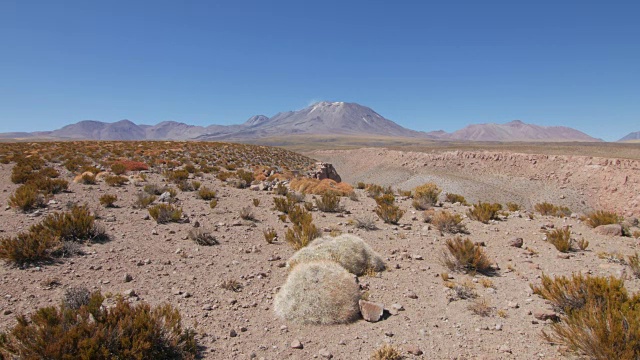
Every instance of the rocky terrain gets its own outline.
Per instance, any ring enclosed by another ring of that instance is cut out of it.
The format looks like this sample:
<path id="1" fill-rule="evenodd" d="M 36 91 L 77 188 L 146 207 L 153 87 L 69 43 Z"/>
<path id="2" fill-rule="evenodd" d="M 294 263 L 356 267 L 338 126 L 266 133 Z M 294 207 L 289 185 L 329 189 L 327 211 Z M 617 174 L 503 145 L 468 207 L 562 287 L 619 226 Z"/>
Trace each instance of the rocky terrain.
<path id="1" fill-rule="evenodd" d="M 445 192 L 460 193 L 472 201 L 496 201 L 504 203 L 514 201 L 530 209 L 537 203 L 544 201 L 566 206 L 575 211 L 584 212 L 595 209 L 605 209 L 629 216 L 640 216 L 640 161 L 630 159 L 590 157 L 592 156 L 528 154 L 488 151 L 439 151 L 431 153 L 398 151 L 375 148 L 338 151 L 333 150 L 311 152 L 311 156 L 332 163 L 347 182 L 362 181 L 390 185 L 404 189 L 410 189 L 424 182 L 433 181 L 443 188 Z"/>
<path id="2" fill-rule="evenodd" d="M 384 224 L 373 212 L 377 204 L 364 190 L 356 189 L 353 196 L 340 198 L 344 210 L 335 214 L 312 210 L 313 221 L 324 235 L 353 234 L 361 238 L 381 255 L 387 270 L 358 277 L 359 285 L 372 302 L 383 304 L 387 312 L 377 323 L 361 319 L 346 325 L 301 325 L 283 320 L 274 313 L 274 300 L 290 271 L 284 264 L 296 252 L 284 240 L 284 233 L 292 225 L 281 221 L 274 207 L 275 189 L 262 185 L 241 189 L 211 173 L 192 172 L 189 179 L 216 191 L 217 206 L 211 208 L 209 202 L 198 198 L 195 191 L 177 191 L 177 202 L 189 222 L 157 224 L 146 211 L 132 206 L 144 185 L 155 184 L 175 186 L 153 165 L 149 170 L 128 172 L 129 183 L 116 188 L 99 179 L 94 185 L 72 182 L 79 172 L 67 170 L 60 162 L 49 163 L 69 182 L 69 191 L 55 195 L 46 208 L 26 214 L 9 207 L 0 212 L 0 237 L 13 236 L 42 220 L 46 214 L 65 210 L 68 203 L 87 203 L 111 238 L 108 242 L 83 245 L 84 254 L 40 264 L 17 266 L 3 262 L 0 266 L 0 330 L 16 325 L 15 315 L 32 313 L 36 308 L 59 304 L 66 289 L 81 286 L 107 294 L 123 294 L 130 302 L 169 303 L 179 308 L 185 326 L 195 328 L 204 359 L 366 359 L 384 344 L 392 344 L 408 359 L 554 359 L 568 356 L 564 349 L 542 340 L 541 331 L 550 329 L 555 314 L 543 298 L 533 294 L 529 284 L 538 284 L 543 273 L 552 276 L 576 273 L 623 276 L 630 291 L 640 290 L 640 282 L 620 259 L 637 251 L 639 242 L 631 237 L 600 235 L 575 216 L 561 218 L 540 215 L 528 210 L 507 212 L 486 224 L 467 218 L 468 206 L 444 202 L 434 209 L 460 215 L 468 232 L 462 236 L 482 245 L 497 272 L 492 276 L 464 274 L 449 270 L 440 261 L 446 240 L 454 237 L 425 222 L 422 211 L 414 210 L 411 198 L 397 194 L 397 205 L 406 212 L 397 225 Z M 404 153 L 380 149 L 365 149 L 354 151 L 329 151 L 314 153 L 314 158 L 332 161 L 344 182 L 374 182 L 407 190 L 431 180 L 446 191 L 464 194 L 469 201 L 516 202 L 529 207 L 533 201 L 546 200 L 559 205 L 579 206 L 614 206 L 597 187 L 608 185 L 608 194 L 626 201 L 637 195 L 637 162 L 512 154 L 450 153 L 434 154 Z M 569 227 L 576 238 L 590 241 L 587 250 L 562 253 L 545 240 L 545 230 Z M 0 203 L 7 204 L 18 185 L 11 182 L 13 163 L 0 163 Z M 196 227 L 209 230 L 219 243 L 211 246 L 196 245 L 187 234 Z M 118 196 L 115 208 L 104 208 L 97 199 L 106 193 Z M 476 315 L 469 307 L 482 299 L 489 308 L 487 316 Z M 164 144 L 189 160 L 199 151 L 181 151 L 183 144 Z M 274 228 L 279 236 L 275 242 L 267 244 L 262 230 Z M 357 220 L 374 222 L 376 230 L 366 230 L 354 226 Z M 115 148 L 98 145 L 92 152 L 107 154 Z M 255 217 L 251 220 L 241 219 L 240 214 L 248 208 Z M 234 280 L 241 286 L 226 291 L 224 283 Z M 256 148 L 241 148 L 246 160 Z M 337 176 L 326 166 L 318 174 Z M 305 196 L 305 200 L 314 203 L 314 194 Z M 457 293 L 463 290 L 470 294 L 468 299 Z M 593 169 L 588 177 L 582 169 Z M 638 207 L 628 207 L 634 215 Z M 302 167 L 305 158 L 297 158 Z"/>

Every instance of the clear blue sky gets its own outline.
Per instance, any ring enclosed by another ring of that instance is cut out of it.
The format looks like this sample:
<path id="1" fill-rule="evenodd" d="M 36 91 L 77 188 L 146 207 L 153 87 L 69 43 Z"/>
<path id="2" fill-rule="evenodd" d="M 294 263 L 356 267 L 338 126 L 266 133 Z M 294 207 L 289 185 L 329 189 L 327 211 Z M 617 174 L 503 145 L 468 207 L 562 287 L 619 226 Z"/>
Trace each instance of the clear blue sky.
<path id="1" fill-rule="evenodd" d="M 470 123 L 505 122 L 516 119 L 541 125 L 566 125 L 608 140 L 616 140 L 632 131 L 640 131 L 640 1 L 312 1 L 131 1 L 0 0 L 0 132 L 50 130 L 85 119 L 113 122 L 124 118 L 151 125 L 167 119 L 200 125 L 241 123 L 256 113 L 271 116 L 278 112 L 299 109 L 317 100 L 357 102 L 402 125 L 417 130 L 456 130 Z"/>

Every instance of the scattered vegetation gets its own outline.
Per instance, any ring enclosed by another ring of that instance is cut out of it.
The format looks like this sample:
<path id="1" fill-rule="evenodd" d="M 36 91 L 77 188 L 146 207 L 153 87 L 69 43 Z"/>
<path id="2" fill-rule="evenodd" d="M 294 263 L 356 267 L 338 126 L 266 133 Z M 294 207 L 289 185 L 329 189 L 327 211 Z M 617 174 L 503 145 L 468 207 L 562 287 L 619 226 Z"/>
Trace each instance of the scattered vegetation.
<path id="1" fill-rule="evenodd" d="M 109 175 L 104 178 L 105 183 L 111 186 L 117 187 L 125 184 L 128 182 L 128 178 L 124 176 L 117 175 L 113 175 L 113 176 Z"/>
<path id="2" fill-rule="evenodd" d="M 541 285 L 531 286 L 534 292 L 551 303 L 555 311 L 559 312 L 562 320 L 551 325 L 552 333 L 543 332 L 543 336 L 548 341 L 565 346 L 579 356 L 585 356 L 592 359 L 636 359 L 640 354 L 640 294 L 629 295 L 622 280 L 614 277 L 594 277 L 575 274 L 568 278 L 563 276 L 552 279 L 543 274 Z"/>
<path id="3" fill-rule="evenodd" d="M 386 344 L 379 348 L 374 351 L 371 357 L 372 360 L 402 360 L 402 353 L 397 349 L 393 345 Z"/>
<path id="4" fill-rule="evenodd" d="M 513 212 L 519 211 L 521 208 L 521 206 L 519 204 L 511 202 L 507 202 L 506 206 L 507 206 L 508 211 Z"/>
<path id="5" fill-rule="evenodd" d="M 256 220 L 255 215 L 252 210 L 248 205 L 247 207 L 240 208 L 239 214 L 240 218 L 241 218 L 244 220 L 248 220 L 252 221 Z"/>
<path id="6" fill-rule="evenodd" d="M 118 199 L 116 195 L 110 194 L 103 194 L 99 199 L 100 204 L 107 208 L 111 207 L 115 207 L 115 203 Z"/>
<path id="7" fill-rule="evenodd" d="M 171 222 L 177 222 L 181 220 L 182 214 L 182 209 L 178 208 L 171 204 L 166 204 L 162 203 L 151 207 L 148 210 L 151 217 L 159 224 Z"/>
<path id="8" fill-rule="evenodd" d="M 300 249 L 308 245 L 311 241 L 320 236 L 320 232 L 312 221 L 312 215 L 305 209 L 297 205 L 289 211 L 288 216 L 289 220 L 292 224 L 292 227 L 287 229 L 285 236 L 285 240 L 296 250 Z"/>
<path id="9" fill-rule="evenodd" d="M 454 234 L 467 232 L 466 227 L 462 224 L 462 217 L 458 214 L 453 214 L 447 211 L 439 211 L 431 220 L 431 222 L 440 232 Z"/>
<path id="10" fill-rule="evenodd" d="M 555 229 L 547 232 L 546 234 L 548 242 L 555 246 L 556 249 L 561 252 L 564 253 L 574 250 L 573 244 L 573 240 L 571 238 L 571 230 L 568 228 L 563 228 L 561 229 Z"/>
<path id="11" fill-rule="evenodd" d="M 291 180 L 290 189 L 305 194 L 321 195 L 325 193 L 330 192 L 338 196 L 346 196 L 353 191 L 353 187 L 345 182 L 338 183 L 330 179 L 325 179 L 321 180 L 303 177 L 299 177 Z"/>
<path id="12" fill-rule="evenodd" d="M 377 205 L 375 212 L 381 220 L 382 220 L 386 223 L 393 224 L 397 224 L 402 217 L 406 211 L 400 209 L 395 203 L 395 197 L 391 194 L 386 194 L 379 197 L 375 198 Z"/>
<path id="13" fill-rule="evenodd" d="M 315 202 L 318 209 L 323 212 L 327 212 L 332 213 L 339 212 L 342 210 L 340 204 L 340 196 L 332 192 L 328 191 L 319 196 L 321 198 L 317 198 Z"/>
<path id="14" fill-rule="evenodd" d="M 182 329 L 180 313 L 169 304 L 152 308 L 146 303 L 132 304 L 121 298 L 116 299 L 115 307 L 101 307 L 104 297 L 97 291 L 91 295 L 87 302 L 76 308 L 64 306 L 39 308 L 29 319 L 23 315 L 17 317 L 17 324 L 7 332 L 0 335 L 0 353 L 8 358 L 16 357 L 27 359 L 103 359 L 120 358 L 143 359 L 194 359 L 198 353 L 194 331 Z"/>
<path id="15" fill-rule="evenodd" d="M 241 283 L 233 279 L 229 280 L 225 280 L 221 283 L 220 287 L 226 290 L 232 291 L 235 292 L 240 292 L 242 288 L 243 287 Z"/>
<path id="16" fill-rule="evenodd" d="M 203 246 L 208 246 L 217 245 L 218 243 L 217 239 L 211 233 L 211 232 L 206 230 L 202 228 L 193 228 L 188 233 L 188 237 L 197 244 Z"/>
<path id="17" fill-rule="evenodd" d="M 446 201 L 450 203 L 459 203 L 462 205 L 468 206 L 468 204 L 464 196 L 458 194 L 452 193 L 446 193 L 445 197 L 445 201 Z"/>
<path id="18" fill-rule="evenodd" d="M 216 191 L 209 188 L 205 186 L 203 186 L 199 188 L 198 192 L 198 196 L 199 198 L 204 200 L 209 201 L 215 198 L 216 196 Z"/>
<path id="19" fill-rule="evenodd" d="M 148 206 L 154 202 L 157 198 L 155 195 L 151 195 L 147 193 L 143 192 L 141 192 L 137 194 L 136 199 L 133 205 L 134 208 L 143 209 L 147 208 Z"/>
<path id="20" fill-rule="evenodd" d="M 269 244 L 270 244 L 274 243 L 277 238 L 277 233 L 275 229 L 271 228 L 268 228 L 263 230 L 263 234 L 266 242 Z"/>
<path id="21" fill-rule="evenodd" d="M 434 183 L 427 183 L 414 188 L 414 200 L 412 204 L 417 210 L 425 210 L 437 204 L 438 202 L 438 198 L 442 190 Z"/>
<path id="22" fill-rule="evenodd" d="M 487 223 L 491 220 L 498 220 L 498 214 L 502 209 L 502 205 L 497 203 L 489 203 L 479 202 L 472 207 L 467 214 L 469 218 L 479 221 L 483 223 Z"/>
<path id="23" fill-rule="evenodd" d="M 447 268 L 453 271 L 468 272 L 473 273 L 477 272 L 486 275 L 490 275 L 494 272 L 490 261 L 481 247 L 474 244 L 470 239 L 457 236 L 446 241 L 446 248 L 442 254 L 441 261 Z"/>
<path id="24" fill-rule="evenodd" d="M 623 220 L 620 216 L 613 212 L 599 210 L 590 213 L 586 215 L 586 219 L 585 220 L 588 225 L 593 228 L 603 225 L 615 224 L 619 223 Z"/>
<path id="25" fill-rule="evenodd" d="M 38 191 L 36 187 L 30 184 L 24 184 L 17 188 L 15 192 L 9 197 L 9 206 L 22 210 L 24 212 L 28 212 L 36 209 L 41 208 L 46 206 L 46 198 Z"/>
<path id="26" fill-rule="evenodd" d="M 541 202 L 543 203 L 538 203 L 534 205 L 534 210 L 544 216 L 551 215 L 549 216 L 563 217 L 571 216 L 571 212 L 569 208 L 564 206 L 557 206 L 547 202 Z"/>
<path id="27" fill-rule="evenodd" d="M 371 231 L 377 229 L 377 226 L 375 225 L 375 221 L 373 218 L 369 217 L 356 217 L 354 220 L 354 225 L 356 228 L 363 229 Z"/>
<path id="28" fill-rule="evenodd" d="M 493 315 L 495 311 L 495 308 L 491 306 L 490 302 L 486 298 L 481 298 L 475 300 L 468 305 L 468 309 L 474 314 L 483 317 L 487 317 Z"/>

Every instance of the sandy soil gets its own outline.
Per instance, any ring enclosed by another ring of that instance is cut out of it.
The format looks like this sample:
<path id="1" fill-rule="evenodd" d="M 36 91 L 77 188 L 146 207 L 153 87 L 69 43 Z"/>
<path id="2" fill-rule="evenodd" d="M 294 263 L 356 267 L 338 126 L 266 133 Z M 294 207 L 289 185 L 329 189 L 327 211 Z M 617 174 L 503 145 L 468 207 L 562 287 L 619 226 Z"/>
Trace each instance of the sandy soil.
<path id="1" fill-rule="evenodd" d="M 15 324 L 15 314 L 28 314 L 38 307 L 58 304 L 66 288 L 76 286 L 117 294 L 132 288 L 139 296 L 130 299 L 155 304 L 167 302 L 179 307 L 186 325 L 196 327 L 200 343 L 205 347 L 202 357 L 213 359 L 298 359 L 321 358 L 327 351 L 336 359 L 365 359 L 385 342 L 403 349 L 418 347 L 425 355 L 416 356 L 405 353 L 407 358 L 444 359 L 536 359 L 561 357 L 561 349 L 545 343 L 539 335 L 549 325 L 531 315 L 537 310 L 549 308 L 541 298 L 531 294 L 529 283 L 536 283 L 541 274 L 566 275 L 578 271 L 601 275 L 618 275 L 626 273 L 625 266 L 598 258 L 598 252 L 632 254 L 637 248 L 636 240 L 622 237 L 610 238 L 597 235 L 577 219 L 564 219 L 514 214 L 507 219 L 486 225 L 466 219 L 465 224 L 473 241 L 485 242 L 487 254 L 500 266 L 499 275 L 490 278 L 496 288 L 486 288 L 475 282 L 485 277 L 450 273 L 454 282 L 471 281 L 479 297 L 487 299 L 496 310 L 503 309 L 505 316 L 479 317 L 467 309 L 472 300 L 450 301 L 451 295 L 440 276 L 446 269 L 440 264 L 439 257 L 446 238 L 423 222 L 421 214 L 411 209 L 411 199 L 399 198 L 399 205 L 407 211 L 399 226 L 391 226 L 376 220 L 378 231 L 358 230 L 348 224 L 349 219 L 375 217 L 373 200 L 357 189 L 359 201 L 342 198 L 347 214 L 313 213 L 314 222 L 325 231 L 351 232 L 363 238 L 385 258 L 389 270 L 374 277 L 360 277 L 361 286 L 369 289 L 370 299 L 385 305 L 400 304 L 406 309 L 375 324 L 361 320 L 349 325 L 331 326 L 303 326 L 285 322 L 273 314 L 273 297 L 286 278 L 288 270 L 281 266 L 295 252 L 283 241 L 267 245 L 261 232 L 265 227 L 274 227 L 282 239 L 286 228 L 272 208 L 274 194 L 226 187 L 211 175 L 206 175 L 199 181 L 218 191 L 218 206 L 214 209 L 191 192 L 178 194 L 181 204 L 191 223 L 160 225 L 145 219 L 148 211 L 132 209 L 135 194 L 141 189 L 131 184 L 114 189 L 101 182 L 97 185 L 70 184 L 70 193 L 56 195 L 55 202 L 40 214 L 61 210 L 68 201 L 86 203 L 100 215 L 102 223 L 113 238 L 110 242 L 85 247 L 86 255 L 61 260 L 57 263 L 21 269 L 5 264 L 0 265 L 0 327 L 4 329 Z M 351 163 L 336 161 L 338 170 L 344 179 L 375 179 L 406 188 L 428 180 L 449 180 L 441 183 L 447 192 L 466 189 L 468 184 L 476 184 L 478 197 L 500 201 L 511 197 L 498 190 L 509 180 L 488 179 L 483 187 L 468 173 L 459 175 L 464 181 L 456 183 L 450 174 L 415 174 L 415 167 L 399 165 L 397 173 L 390 167 Z M 559 226 L 569 225 L 575 234 L 590 241 L 589 251 L 573 253 L 562 259 L 555 248 L 544 241 L 541 226 L 550 223 Z M 11 236 L 42 218 L 6 209 L 0 213 L 1 236 Z M 196 221 L 214 233 L 221 244 L 207 247 L 194 245 L 186 236 Z M 9 181 L 11 165 L 0 165 L 0 202 L 5 204 L 16 186 Z M 248 223 L 240 220 L 238 214 L 242 207 L 250 206 L 253 198 L 260 199 L 260 205 L 252 210 L 258 220 Z M 103 209 L 97 201 L 103 193 L 117 193 L 119 209 Z M 231 278 L 244 285 L 240 292 L 225 291 L 218 285 Z M 507 243 L 516 236 L 524 239 L 523 249 L 511 247 Z M 467 207 L 446 204 L 448 210 L 465 215 Z M 640 282 L 626 275 L 629 289 L 638 290 Z M 149 174 L 149 183 L 163 183 L 160 174 Z M 42 284 L 55 277 L 62 285 L 50 288 Z M 295 339 L 303 343 L 303 349 L 293 349 L 289 346 Z M 64 178 L 71 180 L 72 174 L 58 167 Z M 134 281 L 124 282 L 125 274 L 130 274 Z M 536 250 L 537 256 L 525 251 L 527 247 Z M 515 190 L 514 199 L 524 194 Z M 573 196 L 563 189 L 569 200 Z M 354 154 L 341 154 L 346 159 Z"/>

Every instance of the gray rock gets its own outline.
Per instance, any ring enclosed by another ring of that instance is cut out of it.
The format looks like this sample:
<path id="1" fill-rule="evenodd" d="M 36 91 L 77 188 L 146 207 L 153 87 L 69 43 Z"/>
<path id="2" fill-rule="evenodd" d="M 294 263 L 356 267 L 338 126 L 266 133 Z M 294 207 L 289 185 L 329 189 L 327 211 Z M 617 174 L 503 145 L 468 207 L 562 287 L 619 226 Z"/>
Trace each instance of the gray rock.
<path id="1" fill-rule="evenodd" d="M 294 339 L 291 343 L 290 346 L 291 348 L 296 349 L 303 349 L 303 345 L 298 339 Z"/>
<path id="2" fill-rule="evenodd" d="M 623 234 L 623 229 L 621 225 L 619 224 L 610 224 L 608 225 L 602 225 L 595 228 L 594 231 L 595 233 L 606 236 L 622 236 Z"/>
<path id="3" fill-rule="evenodd" d="M 523 245 L 523 238 L 516 237 L 518 238 L 514 238 L 509 241 L 509 245 L 512 247 L 521 248 Z"/>
<path id="4" fill-rule="evenodd" d="M 384 308 L 383 304 L 377 303 L 372 302 L 364 300 L 359 300 L 360 311 L 364 320 L 371 322 L 376 322 L 380 320 L 384 312 Z"/>
<path id="5" fill-rule="evenodd" d="M 332 359 L 333 357 L 333 355 L 325 348 L 321 348 L 323 349 L 320 349 L 318 354 L 322 357 L 328 359 Z"/>

